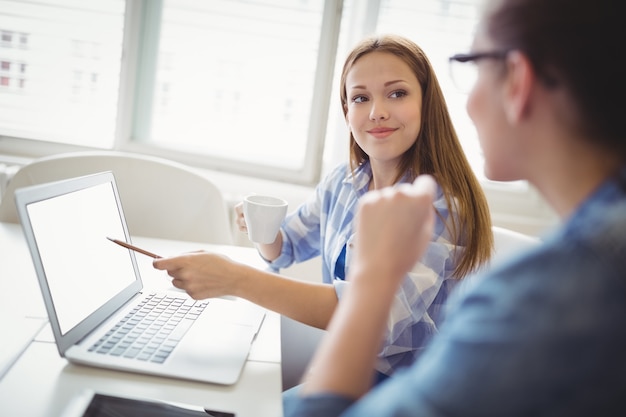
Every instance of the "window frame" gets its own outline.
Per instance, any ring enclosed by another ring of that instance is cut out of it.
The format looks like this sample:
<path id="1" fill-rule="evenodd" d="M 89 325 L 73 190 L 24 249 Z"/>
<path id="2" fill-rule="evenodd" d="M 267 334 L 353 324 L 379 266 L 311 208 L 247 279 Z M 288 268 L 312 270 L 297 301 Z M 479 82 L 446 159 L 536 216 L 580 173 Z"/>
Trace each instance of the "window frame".
<path id="1" fill-rule="evenodd" d="M 314 82 L 314 89 L 308 128 L 304 164 L 299 170 L 293 170 L 252 163 L 235 163 L 236 161 L 204 154 L 195 154 L 158 147 L 146 140 L 149 134 L 151 111 L 151 102 L 155 77 L 160 23 L 163 0 L 127 0 L 124 42 L 124 52 L 120 85 L 120 99 L 118 105 L 117 129 L 114 148 L 126 151 L 137 152 L 174 159 L 198 167 L 220 171 L 227 171 L 237 175 L 260 176 L 266 179 L 308 185 L 318 182 L 321 177 L 327 126 L 330 112 L 335 63 L 344 0 L 324 0 L 322 23 Z"/>

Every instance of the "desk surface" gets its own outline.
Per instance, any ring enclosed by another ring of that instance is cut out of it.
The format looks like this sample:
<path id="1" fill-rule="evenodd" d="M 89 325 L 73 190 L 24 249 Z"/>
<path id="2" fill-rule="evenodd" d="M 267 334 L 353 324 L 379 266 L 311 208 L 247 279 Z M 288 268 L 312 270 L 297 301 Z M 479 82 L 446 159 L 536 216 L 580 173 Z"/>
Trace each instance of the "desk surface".
<path id="1" fill-rule="evenodd" d="M 108 394 L 165 400 L 204 406 L 208 408 L 235 412 L 237 417 L 282 416 L 280 333 L 279 315 L 269 311 L 253 345 L 240 379 L 234 386 L 224 386 L 107 370 L 71 364 L 58 355 L 49 326 L 44 327 L 0 380 L 0 415 L 46 417 L 59 415 L 69 400 L 85 388 Z M 13 321 L 13 326 L 46 317 L 30 255 L 19 226 L 14 224 L 0 223 L 0 313 L 4 323 Z M 132 242 L 164 256 L 202 248 L 222 253 L 236 260 L 262 268 L 264 264 L 254 249 L 234 246 L 222 246 L 134 237 Z M 137 259 L 144 284 L 147 288 L 159 290 L 174 290 L 165 273 L 152 269 L 150 258 L 138 255 Z"/>

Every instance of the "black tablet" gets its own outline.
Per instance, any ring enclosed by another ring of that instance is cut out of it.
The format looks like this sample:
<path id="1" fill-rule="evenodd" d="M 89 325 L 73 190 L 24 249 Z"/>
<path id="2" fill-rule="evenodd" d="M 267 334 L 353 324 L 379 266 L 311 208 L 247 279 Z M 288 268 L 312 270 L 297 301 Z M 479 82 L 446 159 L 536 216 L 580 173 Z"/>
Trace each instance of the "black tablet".
<path id="1" fill-rule="evenodd" d="M 234 413 L 230 412 L 211 410 L 201 407 L 183 404 L 146 399 L 123 397 L 98 393 L 90 390 L 86 390 L 77 396 L 69 403 L 61 416 L 64 417 L 141 417 L 145 416 L 156 417 L 235 417 Z"/>

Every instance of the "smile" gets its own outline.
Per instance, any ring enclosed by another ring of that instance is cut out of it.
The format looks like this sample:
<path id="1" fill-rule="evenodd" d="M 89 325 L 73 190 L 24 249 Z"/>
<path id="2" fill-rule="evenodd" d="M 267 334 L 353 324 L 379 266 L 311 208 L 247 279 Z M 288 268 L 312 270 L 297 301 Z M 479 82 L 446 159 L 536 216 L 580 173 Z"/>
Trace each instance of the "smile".
<path id="1" fill-rule="evenodd" d="M 367 131 L 369 134 L 377 138 L 385 138 L 389 136 L 397 130 L 396 128 L 384 128 L 380 127 L 382 128 L 375 128 Z"/>

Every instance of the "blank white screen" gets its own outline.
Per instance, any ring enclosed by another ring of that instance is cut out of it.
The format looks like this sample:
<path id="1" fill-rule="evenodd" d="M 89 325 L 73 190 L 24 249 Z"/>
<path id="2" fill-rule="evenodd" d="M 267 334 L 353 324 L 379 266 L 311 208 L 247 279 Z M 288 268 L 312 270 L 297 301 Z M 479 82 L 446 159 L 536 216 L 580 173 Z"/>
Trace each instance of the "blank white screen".
<path id="1" fill-rule="evenodd" d="M 107 235 L 125 241 L 124 230 L 121 217 L 117 207 L 112 183 L 106 183 L 50 199 L 29 204 L 28 209 L 31 224 L 62 333 L 64 334 L 124 288 L 136 280 L 129 251 L 108 240 Z"/>

